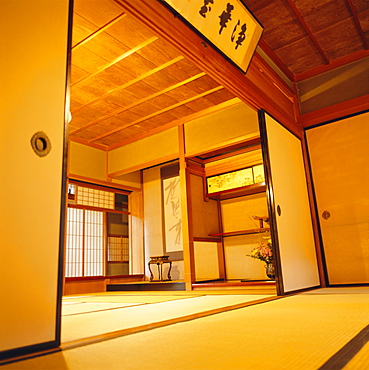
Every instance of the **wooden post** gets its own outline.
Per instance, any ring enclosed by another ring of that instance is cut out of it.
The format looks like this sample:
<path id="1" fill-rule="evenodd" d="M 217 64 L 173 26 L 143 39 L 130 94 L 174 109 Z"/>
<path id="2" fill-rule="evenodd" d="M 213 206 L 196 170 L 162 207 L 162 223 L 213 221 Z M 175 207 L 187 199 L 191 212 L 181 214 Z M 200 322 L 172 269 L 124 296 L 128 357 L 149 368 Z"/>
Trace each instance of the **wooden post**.
<path id="1" fill-rule="evenodd" d="M 191 212 L 190 192 L 189 190 L 190 182 L 185 156 L 185 148 L 184 125 L 178 126 L 179 150 L 179 162 L 180 166 L 179 170 L 180 178 L 181 203 L 182 215 L 182 233 L 183 245 L 184 267 L 184 274 L 186 290 L 192 290 L 192 285 L 195 281 L 194 245 L 193 238 L 193 232 Z"/>

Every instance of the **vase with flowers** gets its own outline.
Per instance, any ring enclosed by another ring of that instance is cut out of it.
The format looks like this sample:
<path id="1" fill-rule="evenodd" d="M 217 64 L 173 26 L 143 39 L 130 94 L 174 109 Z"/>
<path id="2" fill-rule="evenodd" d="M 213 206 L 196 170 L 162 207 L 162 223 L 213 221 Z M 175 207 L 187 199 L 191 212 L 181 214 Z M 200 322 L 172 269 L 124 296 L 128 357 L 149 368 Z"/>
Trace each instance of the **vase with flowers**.
<path id="1" fill-rule="evenodd" d="M 251 254 L 249 254 L 245 255 L 255 259 L 258 259 L 266 263 L 266 275 L 271 279 L 275 279 L 275 273 L 273 260 L 273 256 L 272 243 L 270 238 L 267 239 L 260 242 L 258 246 L 254 248 L 251 252 Z"/>

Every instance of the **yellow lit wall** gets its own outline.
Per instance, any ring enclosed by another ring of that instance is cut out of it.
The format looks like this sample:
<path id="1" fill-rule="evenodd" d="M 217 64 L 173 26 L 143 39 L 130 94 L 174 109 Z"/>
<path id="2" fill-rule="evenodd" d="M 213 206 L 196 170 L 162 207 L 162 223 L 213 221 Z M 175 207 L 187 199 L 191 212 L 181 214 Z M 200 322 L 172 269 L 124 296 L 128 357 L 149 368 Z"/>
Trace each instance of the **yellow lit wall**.
<path id="1" fill-rule="evenodd" d="M 199 119 L 194 120 L 185 124 L 185 133 L 186 155 L 194 154 L 215 148 L 220 145 L 231 143 L 235 140 L 240 139 L 252 134 L 257 135 L 259 130 L 257 112 L 243 103 L 240 103 L 233 106 Z"/>
<path id="2" fill-rule="evenodd" d="M 178 156 L 178 130 L 176 126 L 174 128 L 126 145 L 117 149 L 113 150 L 108 153 L 108 172 L 109 174 L 126 171 L 131 173 L 130 169 L 134 168 L 135 170 L 154 164 L 159 164 L 161 159 L 164 163 L 170 156 L 172 160 Z"/>
<path id="3" fill-rule="evenodd" d="M 105 181 L 106 179 L 106 152 L 101 150 L 84 145 L 76 142 L 70 141 L 69 146 L 69 174 L 77 175 L 94 179 Z"/>

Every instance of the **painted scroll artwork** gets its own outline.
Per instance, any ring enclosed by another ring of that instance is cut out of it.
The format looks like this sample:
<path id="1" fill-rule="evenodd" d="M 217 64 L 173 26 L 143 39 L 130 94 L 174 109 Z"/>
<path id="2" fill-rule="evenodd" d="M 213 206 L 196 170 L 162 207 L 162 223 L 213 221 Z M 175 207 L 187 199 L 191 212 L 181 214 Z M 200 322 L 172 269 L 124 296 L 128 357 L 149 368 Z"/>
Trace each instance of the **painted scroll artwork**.
<path id="1" fill-rule="evenodd" d="M 166 248 L 166 252 L 183 251 L 181 222 L 182 222 L 181 212 L 180 191 L 180 180 L 179 176 L 176 176 L 163 180 L 164 204 L 164 216 L 165 232 Z"/>

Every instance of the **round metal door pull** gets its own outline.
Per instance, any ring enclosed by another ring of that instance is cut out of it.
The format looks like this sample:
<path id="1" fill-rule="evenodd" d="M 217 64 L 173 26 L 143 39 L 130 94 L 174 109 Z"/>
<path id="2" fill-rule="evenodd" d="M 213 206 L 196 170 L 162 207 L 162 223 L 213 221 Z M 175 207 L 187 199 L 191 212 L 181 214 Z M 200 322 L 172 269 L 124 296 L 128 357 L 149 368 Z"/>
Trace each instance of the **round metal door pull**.
<path id="1" fill-rule="evenodd" d="M 41 157 L 45 156 L 50 152 L 51 148 L 51 143 L 48 137 L 44 132 L 40 131 L 39 131 L 32 136 L 31 140 L 31 144 L 32 148 L 36 154 L 37 155 Z"/>
<path id="2" fill-rule="evenodd" d="M 329 211 L 325 210 L 322 214 L 322 216 L 324 220 L 328 220 L 329 219 L 331 215 Z"/>

